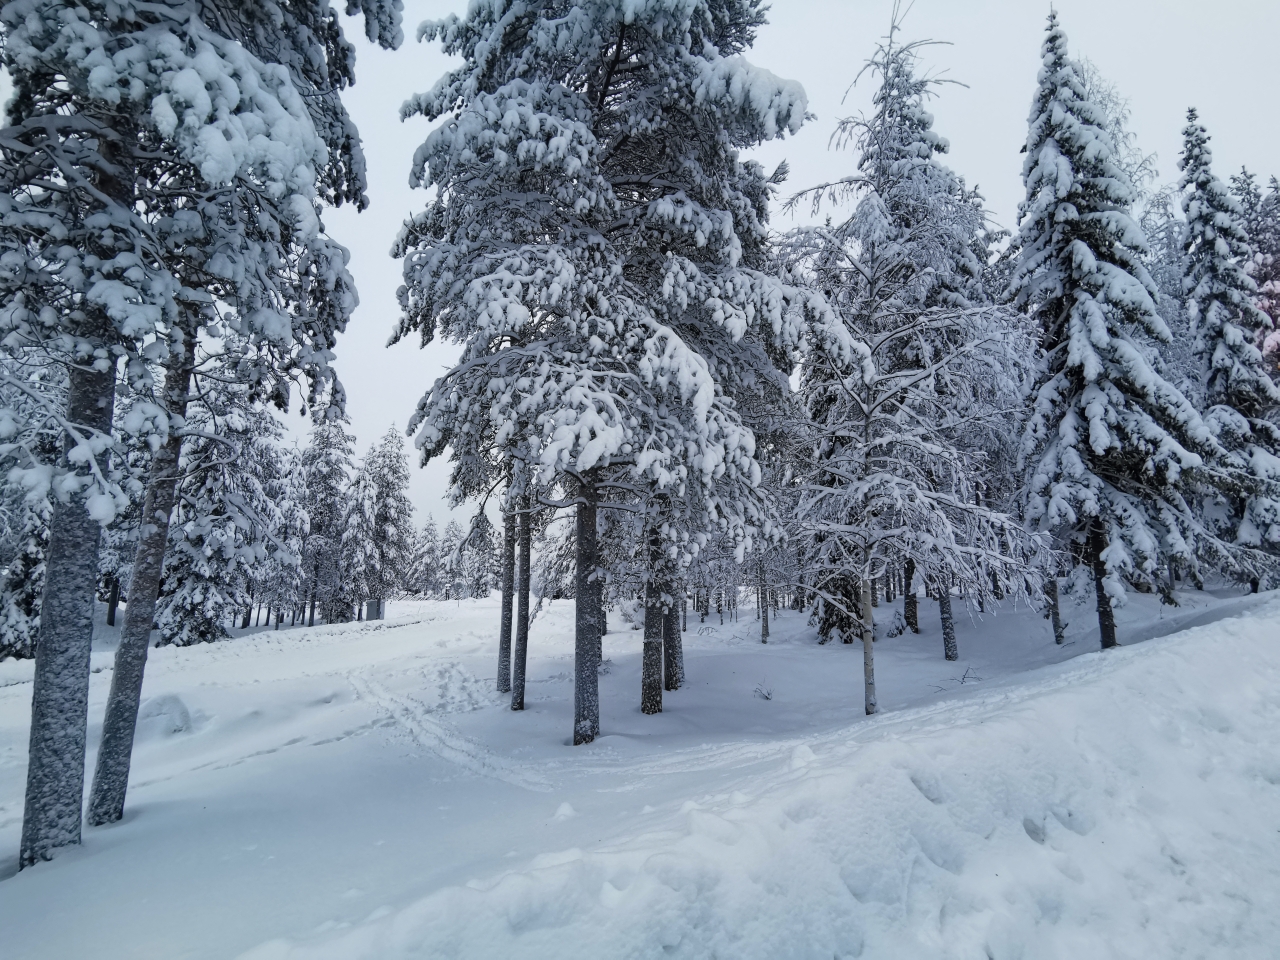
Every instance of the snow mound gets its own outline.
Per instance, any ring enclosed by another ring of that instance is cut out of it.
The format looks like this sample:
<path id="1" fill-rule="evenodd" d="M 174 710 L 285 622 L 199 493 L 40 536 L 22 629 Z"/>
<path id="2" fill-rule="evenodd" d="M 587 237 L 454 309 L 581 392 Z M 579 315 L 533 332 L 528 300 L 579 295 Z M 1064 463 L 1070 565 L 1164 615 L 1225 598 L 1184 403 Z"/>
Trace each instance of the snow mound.
<path id="1" fill-rule="evenodd" d="M 1255 614 L 1046 669 L 1031 683 L 997 685 L 941 704 L 882 716 L 797 750 L 768 774 L 745 780 L 733 791 L 684 803 L 661 832 L 535 858 L 518 870 L 438 891 L 401 910 L 308 941 L 271 941 L 243 955 L 243 960 L 345 960 L 432 957 L 921 958 L 1271 957 L 1280 938 L 1280 913 L 1273 909 L 1280 878 L 1280 648 L 1276 641 L 1280 604 L 1270 603 Z"/>
<path id="2" fill-rule="evenodd" d="M 141 705 L 138 712 L 136 738 L 141 740 L 156 739 L 187 732 L 192 729 L 192 718 L 189 710 L 181 698 L 175 695 L 163 695 L 146 699 Z"/>

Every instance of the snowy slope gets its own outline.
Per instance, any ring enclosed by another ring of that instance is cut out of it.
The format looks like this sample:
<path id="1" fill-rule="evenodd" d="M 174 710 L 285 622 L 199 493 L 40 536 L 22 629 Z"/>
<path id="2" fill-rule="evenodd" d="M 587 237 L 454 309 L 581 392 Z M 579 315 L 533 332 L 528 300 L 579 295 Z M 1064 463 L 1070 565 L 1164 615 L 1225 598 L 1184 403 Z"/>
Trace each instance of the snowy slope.
<path id="1" fill-rule="evenodd" d="M 7 957 L 232 957 L 269 958 L 526 957 L 1271 957 L 1280 934 L 1275 908 L 1280 888 L 1280 600 L 1187 594 L 1176 611 L 1134 597 L 1120 639 L 1143 640 L 1200 620 L 1210 625 L 1106 655 L 1093 653 L 1086 610 L 1071 611 L 1073 646 L 1054 648 L 1042 619 L 1016 610 L 960 625 L 961 662 L 943 662 L 935 609 L 922 610 L 923 633 L 877 643 L 883 716 L 860 718 L 859 648 L 817 645 L 799 617 L 784 613 L 769 646 L 760 646 L 749 608 L 739 623 L 689 624 L 689 688 L 670 695 L 661 717 L 639 715 L 638 635 L 616 621 L 607 640 L 602 739 L 584 749 L 568 747 L 572 604 L 554 604 L 532 629 L 528 711 L 513 716 L 492 692 L 494 601 L 404 605 L 385 623 L 257 633 L 224 645 L 154 652 L 129 811 L 123 824 L 87 832 L 84 848 L 0 882 L 0 925 Z M 0 848 L 7 877 L 17 848 L 29 688 L 27 665 L 0 664 Z M 111 661 L 95 653 L 93 716 L 100 717 Z M 50 923 L 54 901 L 69 907 Z"/>

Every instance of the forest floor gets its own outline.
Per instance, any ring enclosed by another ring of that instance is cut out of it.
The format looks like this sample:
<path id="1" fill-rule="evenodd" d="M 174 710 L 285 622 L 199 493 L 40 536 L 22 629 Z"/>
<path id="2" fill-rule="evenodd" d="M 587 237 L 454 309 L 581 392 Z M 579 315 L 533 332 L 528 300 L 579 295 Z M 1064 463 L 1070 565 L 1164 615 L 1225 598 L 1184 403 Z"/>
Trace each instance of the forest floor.
<path id="1" fill-rule="evenodd" d="M 494 689 L 498 600 L 391 604 L 385 622 L 257 631 L 222 644 L 152 651 L 126 816 L 50 862 L 16 874 L 31 683 L 30 663 L 0 662 L 0 955 L 7 959 L 236 958 L 254 960 L 396 960 L 402 958 L 941 958 L 1273 958 L 1280 939 L 1280 595 L 1182 592 L 1176 609 L 1139 595 L 1119 612 L 1121 650 L 1100 654 L 1092 608 L 1065 603 L 1069 644 L 1055 647 L 1046 620 L 1024 609 L 958 619 L 960 661 L 945 662 L 936 604 L 921 602 L 921 631 L 876 642 L 880 716 L 862 716 L 861 645 L 820 645 L 800 614 L 782 611 L 765 646 L 751 606 L 734 622 L 689 620 L 685 641 L 688 686 L 667 696 L 661 716 L 639 713 L 640 635 L 614 614 L 604 644 L 601 738 L 589 746 L 571 747 L 573 603 L 550 603 L 531 628 L 527 710 L 514 715 Z M 93 659 L 90 742 L 96 745 L 110 674 L 113 631 L 103 628 Z M 876 611 L 888 621 L 901 599 Z"/>

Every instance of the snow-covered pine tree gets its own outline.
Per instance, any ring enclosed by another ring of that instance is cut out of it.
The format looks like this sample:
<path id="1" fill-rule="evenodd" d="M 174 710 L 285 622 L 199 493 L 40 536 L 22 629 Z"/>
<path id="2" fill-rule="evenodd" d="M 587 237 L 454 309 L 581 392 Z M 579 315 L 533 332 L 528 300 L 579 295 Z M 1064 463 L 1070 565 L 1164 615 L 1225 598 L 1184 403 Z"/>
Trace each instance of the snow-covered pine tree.
<path id="1" fill-rule="evenodd" d="M 1027 199 L 1021 204 L 1020 251 L 1014 282 L 1016 301 L 1038 324 L 1043 357 L 1036 376 L 1023 443 L 1025 519 L 1033 529 L 1057 533 L 1092 570 L 1103 648 L 1116 645 L 1113 604 L 1123 600 L 1125 578 L 1152 581 L 1171 557 L 1189 563 L 1202 554 L 1222 555 L 1225 547 L 1201 521 L 1193 505 L 1198 482 L 1208 479 L 1206 460 L 1216 455 L 1217 445 L 1192 404 L 1159 373 L 1152 341 L 1167 342 L 1171 334 L 1154 307 L 1155 288 L 1142 262 L 1146 241 L 1127 211 L 1134 197 L 1133 186 L 1119 165 L 1100 110 L 1087 99 L 1055 12 L 1049 18 L 1037 91 L 1031 107 L 1023 173 Z"/>
<path id="2" fill-rule="evenodd" d="M 659 490 L 684 499 L 703 528 L 723 522 L 748 538 L 755 474 L 751 436 L 726 398 L 724 384 L 766 381 L 778 373 L 762 345 L 797 349 L 805 335 L 806 292 L 779 282 L 764 267 L 768 179 L 737 150 L 796 129 L 804 116 L 804 93 L 742 59 L 764 17 L 760 0 L 696 0 L 679 6 L 620 6 L 610 0 L 548 0 L 532 4 L 473 5 L 467 15 L 426 25 L 420 33 L 463 61 L 430 91 L 407 102 L 401 114 L 443 119 L 416 154 L 412 182 L 437 191 L 429 207 L 406 224 L 394 252 L 406 259 L 399 338 L 417 331 L 425 341 L 441 335 L 465 344 L 461 360 L 422 400 L 412 423 L 424 458 L 452 449 L 455 497 L 473 496 L 501 481 L 513 458 L 527 465 L 522 482 L 546 487 L 561 481 L 566 496 L 589 512 L 600 483 L 630 482 L 639 499 Z M 577 669 L 581 695 L 574 741 L 591 740 L 597 727 L 592 632 L 584 616 Z"/>
<path id="3" fill-rule="evenodd" d="M 350 618 L 351 601 L 345 594 L 342 567 L 342 542 L 346 492 L 351 480 L 354 439 L 346 432 L 346 418 L 321 418 L 313 427 L 308 445 L 302 453 L 302 470 L 306 491 L 305 505 L 309 523 L 302 550 L 305 597 L 309 606 L 308 621 L 314 626 L 317 606 L 325 622 L 333 623 Z"/>
<path id="4" fill-rule="evenodd" d="M 939 158 L 948 149 L 924 104 L 936 81 L 917 75 L 919 43 L 899 43 L 897 21 L 866 67 L 879 79 L 872 116 L 842 121 L 836 139 L 859 150 L 857 174 L 798 196 L 855 203 L 852 215 L 840 223 L 796 232 L 788 243 L 796 264 L 827 297 L 854 339 L 868 346 L 859 363 L 811 362 L 802 370 L 802 392 L 815 435 L 797 511 L 796 531 L 804 541 L 806 589 L 815 595 L 820 633 L 850 641 L 863 634 L 871 612 L 860 607 L 873 582 L 912 560 L 916 582 L 940 596 L 955 586 L 975 597 L 1024 591 L 1027 542 L 1017 522 L 980 494 L 987 453 L 978 435 L 1004 430 L 1020 386 L 1019 372 L 1030 350 L 1020 322 L 1006 309 L 984 302 L 982 261 L 975 255 L 986 218 L 979 200 Z"/>
<path id="5" fill-rule="evenodd" d="M 414 556 L 404 588 L 411 594 L 426 598 L 434 599 L 439 595 L 441 588 L 441 548 L 438 530 L 433 516 L 429 514 L 425 523 L 415 542 Z"/>
<path id="6" fill-rule="evenodd" d="M 1256 303 L 1271 318 L 1276 331 L 1280 331 L 1280 183 L 1275 176 L 1271 177 L 1265 193 L 1259 185 L 1256 176 L 1244 168 L 1231 178 L 1232 191 L 1243 210 L 1242 224 L 1248 237 L 1253 256 L 1247 270 L 1258 289 Z M 1264 352 L 1268 357 L 1273 377 L 1280 374 L 1280 332 L 1272 332 L 1264 343 Z"/>
<path id="7" fill-rule="evenodd" d="M 68 41 L 92 21 L 98 30 L 77 70 L 91 69 L 90 97 L 112 105 L 130 104 L 121 142 L 140 146 L 131 159 L 132 211 L 150 227 L 144 249 L 158 261 L 166 292 L 178 294 L 149 358 L 165 364 L 164 387 L 156 401 L 167 415 L 142 513 L 147 519 L 130 579 L 130 602 L 117 656 L 89 815 L 91 824 L 115 821 L 121 816 L 154 603 L 158 594 L 185 416 L 200 342 L 234 332 L 246 341 L 233 376 L 284 409 L 294 380 L 309 380 L 305 404 L 342 400 L 329 366 L 336 333 L 343 328 L 356 299 L 345 267 L 347 252 L 323 236 L 317 202 L 364 197 L 358 139 L 336 93 L 351 77 L 353 58 L 328 2 L 305 2 L 286 6 L 173 1 L 141 6 L 95 3 L 63 31 Z M 363 5 L 372 36 L 391 46 L 399 42 L 399 6 L 395 0 L 371 0 Z M 135 342 L 157 326 L 153 316 L 145 330 L 135 322 L 122 332 Z M 16 6 L 64 6 L 50 0 L 32 0 Z"/>
<path id="8" fill-rule="evenodd" d="M 407 459 L 401 434 L 393 427 L 363 460 L 350 487 L 342 537 L 343 572 L 353 591 L 356 602 L 369 604 L 369 618 L 380 619 L 387 600 L 399 590 L 410 561 L 413 538 L 412 507 L 407 494 L 409 480 Z"/>
<path id="9" fill-rule="evenodd" d="M 237 384 L 207 385 L 201 400 L 188 406 L 187 435 L 177 467 L 183 481 L 179 484 L 164 564 L 164 577 L 155 614 L 161 644 L 188 645 L 225 639 L 237 613 L 250 602 L 249 585 L 255 583 L 257 598 L 276 600 L 271 577 L 278 574 L 273 559 L 286 564 L 297 561 L 284 542 L 286 514 L 296 521 L 296 507 L 280 500 L 277 491 L 283 472 L 278 441 L 283 429 L 270 411 L 246 399 L 247 389 Z"/>
<path id="10" fill-rule="evenodd" d="M 1183 210 L 1187 220 L 1183 280 L 1188 315 L 1195 334 L 1195 349 L 1203 369 L 1204 419 L 1225 452 L 1224 464 L 1232 483 L 1219 491 L 1226 515 L 1217 520 L 1225 537 L 1240 545 L 1280 550 L 1280 428 L 1271 417 L 1280 405 L 1280 389 L 1272 380 L 1261 351 L 1265 338 L 1276 329 L 1270 317 L 1255 304 L 1257 286 L 1247 272 L 1253 255 L 1242 221 L 1245 214 L 1225 184 L 1213 174 L 1209 137 L 1194 108 L 1188 111 L 1180 162 Z M 1256 555 L 1238 572 L 1255 582 L 1269 565 Z"/>

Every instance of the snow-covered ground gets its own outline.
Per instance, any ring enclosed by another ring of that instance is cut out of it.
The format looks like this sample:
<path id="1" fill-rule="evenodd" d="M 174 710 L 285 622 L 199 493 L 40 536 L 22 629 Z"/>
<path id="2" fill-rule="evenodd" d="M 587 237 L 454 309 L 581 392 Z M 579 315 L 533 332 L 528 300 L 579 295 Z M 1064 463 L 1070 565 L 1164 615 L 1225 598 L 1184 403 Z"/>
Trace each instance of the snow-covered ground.
<path id="1" fill-rule="evenodd" d="M 922 632 L 876 643 L 881 716 L 861 716 L 861 647 L 819 644 L 798 614 L 783 612 L 766 647 L 750 607 L 737 623 L 690 623 L 685 642 L 689 683 L 654 717 L 639 714 L 639 635 L 614 616 L 606 640 L 601 739 L 587 747 L 571 747 L 572 603 L 554 602 L 532 627 L 527 711 L 513 715 L 494 691 L 497 600 L 393 604 L 383 623 L 258 632 L 219 645 L 153 651 L 125 821 L 86 832 L 84 846 L 15 876 L 32 671 L 29 664 L 0 663 L 0 956 L 17 958 L 225 958 L 335 960 L 435 957 L 938 958 L 1276 957 L 1280 942 L 1280 597 L 1186 592 L 1176 610 L 1139 595 L 1120 614 L 1122 650 L 1100 655 L 1091 609 L 1068 607 L 1070 645 L 1055 648 L 1046 621 L 1024 610 L 960 622 L 960 662 L 944 661 L 936 605 L 922 604 Z M 110 671 L 110 630 L 93 659 L 91 742 L 96 742 Z"/>

